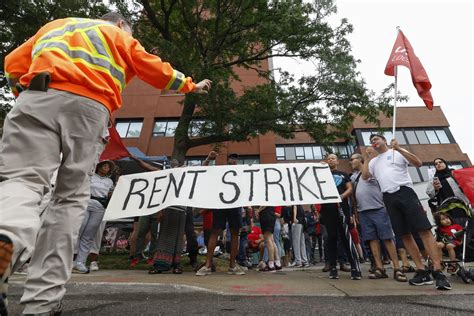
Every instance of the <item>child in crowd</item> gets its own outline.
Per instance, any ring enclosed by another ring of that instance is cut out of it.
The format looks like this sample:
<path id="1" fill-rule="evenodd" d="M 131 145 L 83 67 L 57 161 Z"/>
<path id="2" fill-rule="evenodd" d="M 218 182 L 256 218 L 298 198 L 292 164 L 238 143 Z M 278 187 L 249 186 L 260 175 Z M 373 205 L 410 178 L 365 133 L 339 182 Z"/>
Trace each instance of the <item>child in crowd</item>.
<path id="1" fill-rule="evenodd" d="M 462 244 L 461 236 L 458 236 L 456 233 L 464 229 L 458 224 L 454 224 L 452 218 L 448 214 L 440 213 L 436 213 L 434 217 L 436 223 L 438 227 L 439 237 L 437 243 L 438 248 L 442 257 L 442 250 L 447 250 L 450 260 L 456 261 L 456 249 Z M 456 264 L 450 263 L 447 270 L 450 273 L 456 273 Z"/>

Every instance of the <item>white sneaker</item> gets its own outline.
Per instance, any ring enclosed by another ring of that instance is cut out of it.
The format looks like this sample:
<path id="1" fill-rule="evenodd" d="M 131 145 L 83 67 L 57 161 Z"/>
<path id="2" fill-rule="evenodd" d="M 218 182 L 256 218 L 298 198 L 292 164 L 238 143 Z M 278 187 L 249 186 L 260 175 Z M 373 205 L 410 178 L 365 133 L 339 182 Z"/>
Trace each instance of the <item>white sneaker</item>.
<path id="1" fill-rule="evenodd" d="M 90 268 L 89 266 L 90 271 L 99 271 L 99 267 L 97 261 L 92 261 L 90 264 Z"/>
<path id="2" fill-rule="evenodd" d="M 248 271 L 248 268 L 237 263 L 235 264 L 243 271 Z"/>
<path id="3" fill-rule="evenodd" d="M 235 267 L 231 268 L 229 268 L 227 273 L 233 275 L 245 275 L 245 271 L 244 271 L 239 267 L 241 266 L 235 265 Z"/>
<path id="4" fill-rule="evenodd" d="M 257 266 L 257 269 L 264 269 L 266 267 L 266 263 L 264 261 L 260 261 Z"/>
<path id="5" fill-rule="evenodd" d="M 203 276 L 210 275 L 212 272 L 212 268 L 207 268 L 204 264 L 196 273 L 195 275 L 198 276 Z"/>
<path id="6" fill-rule="evenodd" d="M 89 273 L 89 269 L 85 266 L 85 264 L 80 262 L 76 262 L 73 267 L 72 272 L 73 273 L 85 274 Z"/>

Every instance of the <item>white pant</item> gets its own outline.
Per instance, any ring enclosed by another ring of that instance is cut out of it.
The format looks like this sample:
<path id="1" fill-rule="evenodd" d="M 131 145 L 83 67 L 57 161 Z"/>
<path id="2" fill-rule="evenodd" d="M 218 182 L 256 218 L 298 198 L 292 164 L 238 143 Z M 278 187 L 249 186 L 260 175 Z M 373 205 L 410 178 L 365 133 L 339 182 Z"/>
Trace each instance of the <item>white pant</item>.
<path id="1" fill-rule="evenodd" d="M 108 135 L 107 125 L 109 116 L 108 111 L 103 105 L 93 100 L 66 92 L 50 89 L 46 92 L 32 91 L 23 91 L 5 120 L 0 159 L 0 202 L 0 233 L 8 236 L 13 241 L 14 251 L 12 264 L 14 268 L 21 266 L 24 261 L 31 257 L 25 289 L 21 302 L 26 305 L 24 313 L 40 313 L 49 311 L 63 298 L 65 291 L 64 285 L 70 278 L 72 266 L 72 257 L 80 225 L 89 197 L 89 177 L 93 172 Z M 56 169 L 59 169 L 54 192 L 42 226 L 40 218 L 40 204 L 44 195 L 50 190 L 51 176 Z M 8 277 L 10 273 L 5 273 L 4 278 Z M 64 154 L 60 161 L 60 153 Z"/>
<path id="2" fill-rule="evenodd" d="M 97 234 L 102 222 L 105 212 L 105 210 L 103 206 L 97 207 L 93 204 L 89 203 L 85 216 L 79 231 L 78 250 L 76 260 L 78 262 L 85 263 L 89 254 L 91 250 L 94 245 Z"/>
<path id="3" fill-rule="evenodd" d="M 308 262 L 306 250 L 305 237 L 304 239 L 303 225 L 298 223 L 299 224 L 292 224 L 291 231 L 292 229 L 292 243 L 295 260 L 296 264 L 307 264 Z"/>

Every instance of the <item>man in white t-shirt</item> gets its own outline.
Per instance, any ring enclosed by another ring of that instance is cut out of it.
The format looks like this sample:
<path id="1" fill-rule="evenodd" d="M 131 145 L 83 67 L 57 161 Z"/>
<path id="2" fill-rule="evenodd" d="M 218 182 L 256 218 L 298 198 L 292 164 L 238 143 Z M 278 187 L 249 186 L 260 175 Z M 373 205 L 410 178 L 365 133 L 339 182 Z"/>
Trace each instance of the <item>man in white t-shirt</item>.
<path id="1" fill-rule="evenodd" d="M 442 290 L 449 290 L 451 287 L 446 277 L 441 270 L 439 254 L 436 249 L 436 243 L 431 231 L 431 224 L 413 188 L 413 184 L 408 172 L 408 164 L 419 167 L 423 164 L 419 158 L 405 149 L 401 148 L 395 138 L 391 142 L 391 150 L 387 145 L 385 137 L 379 134 L 371 134 L 370 139 L 371 147 L 367 148 L 368 159 L 365 160 L 362 170 L 362 177 L 365 181 L 372 176 L 378 181 L 383 195 L 383 200 L 390 217 L 393 229 L 396 235 L 400 236 L 406 248 L 416 265 L 417 271 L 414 277 L 408 281 L 410 285 L 417 285 L 432 284 L 433 282 L 430 276 L 430 271 L 426 270 L 421 258 L 421 253 L 412 236 L 412 232 L 418 232 L 429 255 L 432 260 L 434 270 L 432 274 L 436 281 L 436 288 Z"/>

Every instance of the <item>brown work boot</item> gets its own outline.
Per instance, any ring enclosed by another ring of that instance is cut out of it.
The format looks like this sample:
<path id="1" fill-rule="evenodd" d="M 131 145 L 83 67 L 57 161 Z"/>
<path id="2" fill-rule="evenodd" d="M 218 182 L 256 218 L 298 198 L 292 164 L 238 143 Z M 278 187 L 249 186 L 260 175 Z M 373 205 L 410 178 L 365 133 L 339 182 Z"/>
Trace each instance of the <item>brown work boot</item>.
<path id="1" fill-rule="evenodd" d="M 4 316 L 8 315 L 7 306 L 7 279 L 3 280 L 3 276 L 9 268 L 12 259 L 13 251 L 13 245 L 11 239 L 6 236 L 7 235 L 0 234 L 0 315 Z"/>
<path id="2" fill-rule="evenodd" d="M 10 238 L 5 235 L 1 234 L 0 235 L 0 277 L 2 277 L 9 267 L 12 259 L 13 251 L 13 244 Z"/>

